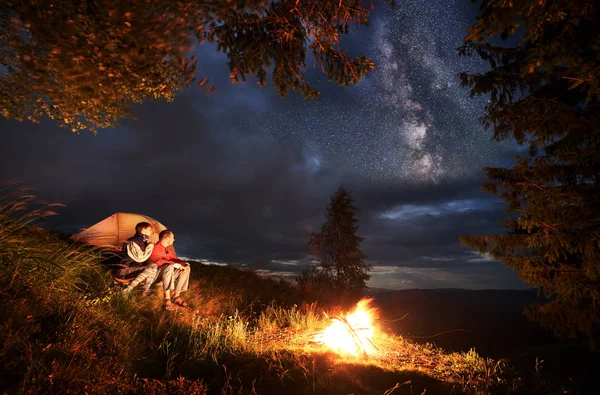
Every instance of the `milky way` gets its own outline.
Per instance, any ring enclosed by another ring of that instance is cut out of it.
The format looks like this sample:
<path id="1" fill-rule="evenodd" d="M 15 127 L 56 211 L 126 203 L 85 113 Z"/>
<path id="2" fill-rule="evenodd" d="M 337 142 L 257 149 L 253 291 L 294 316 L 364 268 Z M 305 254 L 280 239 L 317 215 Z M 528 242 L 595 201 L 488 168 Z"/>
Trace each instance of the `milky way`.
<path id="1" fill-rule="evenodd" d="M 484 67 L 474 59 L 458 57 L 457 50 L 464 38 L 466 28 L 473 23 L 473 11 L 468 2 L 441 0 L 426 2 L 411 0 L 401 2 L 394 10 L 379 3 L 376 11 L 372 16 L 372 27 L 348 40 L 358 47 L 355 52 L 365 54 L 375 62 L 377 69 L 355 87 L 346 89 L 347 98 L 334 93 L 324 94 L 318 101 L 301 103 L 283 117 L 272 114 L 253 128 L 265 129 L 282 141 L 302 145 L 307 154 L 318 164 L 330 167 L 355 178 L 387 183 L 406 182 L 436 182 L 469 176 L 495 159 L 499 145 L 490 141 L 489 132 L 483 130 L 478 121 L 483 112 L 485 98 L 470 98 L 468 91 L 460 86 L 458 75 L 460 71 L 476 71 Z"/>

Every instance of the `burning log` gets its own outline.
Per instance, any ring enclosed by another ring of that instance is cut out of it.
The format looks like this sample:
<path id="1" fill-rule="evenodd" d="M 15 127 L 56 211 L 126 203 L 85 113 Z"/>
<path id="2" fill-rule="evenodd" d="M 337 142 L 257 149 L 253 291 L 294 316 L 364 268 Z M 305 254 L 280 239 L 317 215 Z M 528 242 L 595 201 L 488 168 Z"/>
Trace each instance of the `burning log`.
<path id="1" fill-rule="evenodd" d="M 357 307 L 352 313 L 342 316 L 330 318 L 333 323 L 322 332 L 314 335 L 310 342 L 324 345 L 339 353 L 345 353 L 357 356 L 361 355 L 366 356 L 374 351 L 379 351 L 371 339 L 374 332 L 373 322 L 377 314 L 377 310 L 369 305 L 373 299 L 363 299 L 357 303 Z"/>

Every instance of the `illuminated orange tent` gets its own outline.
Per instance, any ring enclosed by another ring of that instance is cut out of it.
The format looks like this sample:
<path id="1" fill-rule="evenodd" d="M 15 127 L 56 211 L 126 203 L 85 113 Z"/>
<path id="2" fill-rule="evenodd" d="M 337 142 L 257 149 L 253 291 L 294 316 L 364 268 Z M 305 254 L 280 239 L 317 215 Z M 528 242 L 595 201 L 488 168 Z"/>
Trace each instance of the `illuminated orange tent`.
<path id="1" fill-rule="evenodd" d="M 152 225 L 153 233 L 149 241 L 157 242 L 160 231 L 167 229 L 164 225 L 154 219 L 144 215 L 131 213 L 124 213 L 118 212 L 73 236 L 74 240 L 97 246 L 105 247 L 117 250 L 121 249 L 124 242 L 135 234 L 135 226 L 140 222 L 147 222 Z"/>

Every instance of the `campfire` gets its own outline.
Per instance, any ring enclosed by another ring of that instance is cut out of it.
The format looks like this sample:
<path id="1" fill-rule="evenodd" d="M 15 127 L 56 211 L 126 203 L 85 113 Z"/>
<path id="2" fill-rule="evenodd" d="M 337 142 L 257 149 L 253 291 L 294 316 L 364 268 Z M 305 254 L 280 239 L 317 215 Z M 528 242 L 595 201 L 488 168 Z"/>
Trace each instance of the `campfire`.
<path id="1" fill-rule="evenodd" d="M 324 331 L 313 336 L 312 342 L 325 345 L 339 354 L 348 354 L 356 356 L 365 356 L 370 355 L 378 350 L 372 340 L 375 331 L 374 322 L 377 318 L 378 312 L 376 308 L 371 306 L 372 299 L 363 299 L 358 302 L 354 311 L 338 317 L 330 317 L 331 323 Z"/>

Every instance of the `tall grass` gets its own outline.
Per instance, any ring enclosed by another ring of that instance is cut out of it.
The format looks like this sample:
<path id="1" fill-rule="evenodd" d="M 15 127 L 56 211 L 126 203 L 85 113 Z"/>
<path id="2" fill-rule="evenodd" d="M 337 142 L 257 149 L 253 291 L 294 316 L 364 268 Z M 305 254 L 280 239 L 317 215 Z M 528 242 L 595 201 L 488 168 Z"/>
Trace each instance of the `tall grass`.
<path id="1" fill-rule="evenodd" d="M 98 388 L 111 384 L 115 377 L 107 378 L 107 372 L 118 375 L 136 358 L 137 347 L 123 347 L 119 344 L 124 338 L 124 331 L 132 331 L 136 324 L 134 311 L 127 320 L 114 321 L 95 301 L 104 300 L 116 303 L 111 279 L 98 263 L 100 251 L 65 241 L 59 234 L 43 230 L 35 225 L 50 215 L 54 215 L 54 206 L 37 203 L 30 190 L 18 183 L 9 183 L 0 201 L 0 308 L 4 318 L 0 326 L 0 363 L 3 367 L 0 383 L 2 388 L 18 392 L 51 392 L 59 388 L 75 388 L 89 380 L 95 380 Z"/>

